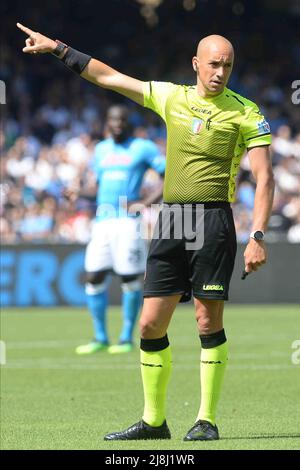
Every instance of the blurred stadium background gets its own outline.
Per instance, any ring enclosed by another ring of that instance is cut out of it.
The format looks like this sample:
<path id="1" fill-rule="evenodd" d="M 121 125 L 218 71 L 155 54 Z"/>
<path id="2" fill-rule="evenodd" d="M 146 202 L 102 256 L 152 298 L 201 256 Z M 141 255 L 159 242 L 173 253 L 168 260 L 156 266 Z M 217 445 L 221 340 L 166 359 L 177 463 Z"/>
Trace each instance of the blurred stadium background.
<path id="1" fill-rule="evenodd" d="M 224 394 L 227 398 L 222 407 L 225 435 L 252 435 L 252 441 L 223 441 L 212 448 L 299 448 L 299 425 L 295 412 L 296 370 L 290 361 L 291 345 L 299 332 L 300 274 L 300 115 L 299 111 L 300 63 L 299 21 L 300 5 L 299 0 L 132 0 L 38 1 L 4 0 L 1 4 L 1 80 L 6 84 L 6 104 L 1 104 L 0 146 L 1 150 L 0 218 L 1 252 L 1 302 L 3 307 L 59 306 L 57 310 L 5 309 L 2 319 L 2 336 L 7 342 L 9 359 L 3 381 L 7 405 L 3 413 L 4 448 L 99 448 L 99 437 L 121 423 L 128 424 L 140 414 L 141 396 L 136 350 L 121 366 L 117 359 L 74 358 L 74 347 L 90 334 L 89 318 L 78 309 L 69 310 L 61 305 L 84 306 L 83 271 L 84 248 L 89 238 L 96 203 L 92 197 L 82 197 L 72 202 L 64 197 L 64 190 L 76 186 L 89 190 L 90 175 L 89 163 L 95 144 L 107 134 L 104 124 L 105 113 L 110 104 L 125 101 L 129 106 L 135 135 L 152 138 L 164 152 L 166 135 L 163 123 L 156 115 L 114 94 L 95 87 L 74 75 L 51 56 L 30 57 L 22 54 L 24 38 L 14 25 L 18 21 L 53 38 L 57 38 L 137 78 L 192 83 L 195 77 L 190 64 L 198 39 L 212 33 L 223 34 L 232 41 L 236 49 L 236 61 L 229 87 L 258 103 L 270 124 L 273 136 L 272 153 L 276 185 L 274 205 L 267 236 L 270 258 L 268 265 L 244 281 L 240 280 L 244 247 L 250 230 L 255 186 L 250 173 L 247 155 L 242 160 L 234 209 L 239 249 L 230 298 L 234 303 L 294 303 L 294 306 L 228 307 L 228 329 L 232 334 L 235 358 Z M 190 342 L 192 324 L 182 320 L 191 307 L 184 307 L 172 327 L 174 342 L 174 357 L 188 361 L 195 354 L 195 391 L 198 386 L 196 337 Z M 188 415 L 193 420 L 189 403 L 193 402 L 192 392 L 187 396 L 177 392 L 173 382 L 172 403 L 180 399 L 173 421 L 183 435 Z M 111 393 L 128 385 L 128 369 L 135 388 L 131 397 L 122 395 L 118 421 L 104 385 L 111 382 Z M 193 385 L 189 369 L 180 375 L 177 371 L 177 390 L 184 390 L 186 383 Z M 93 394 L 101 391 L 101 428 L 95 421 L 96 407 Z M 157 182 L 150 171 L 145 179 L 144 192 L 152 191 Z M 247 405 L 251 421 L 232 424 L 233 413 L 243 418 Z M 110 320 L 115 337 L 120 321 L 116 307 Z M 113 303 L 119 303 L 119 283 L 115 279 L 111 294 Z M 144 219 L 151 233 L 155 219 L 145 210 Z M 256 439 L 257 422 L 265 434 L 265 440 Z M 279 417 L 285 420 L 286 440 L 282 440 L 282 427 Z M 268 433 L 271 429 L 279 438 L 274 441 Z M 241 397 L 233 396 L 231 390 L 241 390 Z M 247 398 L 256 394 L 256 401 L 247 403 Z M 273 397 L 268 396 L 266 388 L 273 389 Z M 119 374 L 110 374 L 116 367 Z M 176 441 L 172 448 L 180 448 Z M 79 417 L 74 424 L 74 413 Z"/>
<path id="2" fill-rule="evenodd" d="M 2 305 L 54 304 L 59 303 L 83 304 L 82 271 L 83 246 L 89 239 L 92 219 L 95 212 L 95 199 L 89 195 L 91 177 L 90 162 L 95 144 L 107 134 L 104 124 L 104 116 L 109 105 L 124 100 L 116 94 L 102 90 L 78 78 L 52 57 L 27 57 L 22 52 L 24 38 L 14 25 L 19 21 L 54 38 L 59 38 L 80 50 L 90 53 L 124 72 L 142 79 L 168 80 L 183 83 L 194 83 L 194 74 L 190 64 L 199 38 L 213 32 L 228 36 L 236 48 L 236 61 L 229 87 L 258 103 L 271 125 L 273 136 L 272 153 L 276 183 L 275 199 L 267 239 L 270 244 L 270 264 L 248 283 L 233 283 L 232 301 L 267 301 L 273 295 L 273 301 L 300 301 L 300 287 L 297 278 L 300 236 L 300 130 L 299 99 L 300 53 L 298 24 L 300 16 L 299 2 L 295 0 L 278 1 L 174 0 L 116 0 L 100 2 L 88 0 L 83 3 L 75 0 L 45 2 L 42 9 L 35 1 L 29 1 L 25 10 L 21 1 L 1 2 L 2 36 L 1 80 L 6 84 L 7 104 L 1 107 L 2 116 L 0 134 L 1 158 L 1 179 L 0 234 L 4 249 L 2 258 Z M 246 154 L 238 177 L 236 202 L 233 206 L 238 240 L 241 244 L 246 243 L 250 229 L 255 187 Z M 164 153 L 166 137 L 164 123 L 153 113 L 127 101 L 131 111 L 130 117 L 135 135 L 152 138 Z M 82 188 L 86 195 L 71 202 L 64 197 L 64 190 L 72 187 Z M 145 209 L 144 218 L 150 236 L 156 215 Z M 144 192 L 151 191 L 157 182 L 150 171 L 145 178 Z M 283 289 L 283 279 L 277 275 L 284 264 L 289 267 L 290 274 Z M 239 251 L 235 279 L 241 270 L 243 246 Z M 115 281 L 112 291 L 113 302 L 119 302 Z M 264 289 L 260 289 L 262 278 L 266 281 Z M 72 298 L 67 294 L 72 291 L 78 293 Z M 26 276 L 29 284 L 24 288 Z M 41 287 L 37 292 L 37 279 Z"/>
<path id="3" fill-rule="evenodd" d="M 51 56 L 29 57 L 22 54 L 23 36 L 14 26 L 17 20 L 54 38 L 59 38 L 80 50 L 90 53 L 124 72 L 142 79 L 167 80 L 182 83 L 193 83 L 194 77 L 190 62 L 199 38 L 213 32 L 228 36 L 236 48 L 236 61 L 229 87 L 258 103 L 271 125 L 273 136 L 272 154 L 276 181 L 275 201 L 267 238 L 271 245 L 271 262 L 256 278 L 235 288 L 233 282 L 232 301 L 267 301 L 272 295 L 274 301 L 298 301 L 300 293 L 296 283 L 300 242 L 300 130 L 298 81 L 300 77 L 300 47 L 298 31 L 300 6 L 297 0 L 276 1 L 178 0 L 114 0 L 107 2 L 86 1 L 46 2 L 42 8 L 32 0 L 24 10 L 22 1 L 1 2 L 2 32 L 3 36 L 1 78 L 6 85 L 7 105 L 1 106 L 2 120 L 0 134 L 1 156 L 1 196 L 0 231 L 3 247 L 2 265 L 5 275 L 2 279 L 2 304 L 7 305 L 54 304 L 59 302 L 78 304 L 85 303 L 80 270 L 83 253 L 77 246 L 88 242 L 95 205 L 93 197 L 79 198 L 72 203 L 64 197 L 64 189 L 76 186 L 83 188 L 88 193 L 91 176 L 89 162 L 95 143 L 107 135 L 104 125 L 105 112 L 110 104 L 123 100 L 118 95 L 100 89 L 78 78 Z M 255 186 L 249 170 L 248 158 L 244 157 L 238 179 L 237 197 L 234 209 L 238 240 L 242 244 L 247 241 L 250 228 Z M 164 153 L 166 136 L 163 122 L 153 113 L 128 102 L 135 134 L 152 138 Z M 66 277 L 53 291 L 45 285 L 56 280 L 64 268 L 71 279 L 70 268 L 65 266 L 65 252 L 75 255 L 66 261 L 72 266 L 76 296 L 72 299 L 60 291 L 68 290 Z M 286 289 L 280 288 L 278 272 L 285 263 L 290 272 Z M 32 284 L 43 284 L 40 295 L 33 286 L 25 293 L 22 289 L 24 274 L 32 278 Z M 151 191 L 157 182 L 150 171 L 145 179 L 144 192 Z M 144 219 L 151 235 L 155 217 L 146 209 Z M 118 301 L 113 287 L 113 301 Z M 268 284 L 261 285 L 262 276 Z M 242 268 L 238 262 L 236 273 Z"/>

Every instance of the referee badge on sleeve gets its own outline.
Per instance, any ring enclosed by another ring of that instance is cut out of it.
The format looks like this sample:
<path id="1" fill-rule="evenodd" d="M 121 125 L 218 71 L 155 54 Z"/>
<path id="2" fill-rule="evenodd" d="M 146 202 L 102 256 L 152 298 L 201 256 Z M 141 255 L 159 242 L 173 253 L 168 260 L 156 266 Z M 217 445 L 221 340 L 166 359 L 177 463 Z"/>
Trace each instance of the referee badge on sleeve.
<path id="1" fill-rule="evenodd" d="M 197 118 L 193 118 L 192 123 L 192 132 L 195 134 L 199 134 L 203 126 L 205 120 Z"/>
<path id="2" fill-rule="evenodd" d="M 270 131 L 270 127 L 268 122 L 264 119 L 264 120 L 257 123 L 257 125 L 258 133 L 261 134 L 269 133 Z"/>

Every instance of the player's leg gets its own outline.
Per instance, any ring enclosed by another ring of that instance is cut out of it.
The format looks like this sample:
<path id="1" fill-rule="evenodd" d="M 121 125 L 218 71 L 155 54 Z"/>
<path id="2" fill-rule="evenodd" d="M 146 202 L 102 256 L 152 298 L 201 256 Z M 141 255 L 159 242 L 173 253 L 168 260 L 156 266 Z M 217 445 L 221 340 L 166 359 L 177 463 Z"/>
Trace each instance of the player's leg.
<path id="1" fill-rule="evenodd" d="M 109 347 L 108 352 L 112 354 L 116 354 L 130 352 L 133 348 L 133 333 L 136 322 L 142 303 L 142 283 L 139 275 L 121 275 L 122 301 L 122 309 L 123 325 L 119 340 L 119 344 L 113 345 Z"/>
<path id="2" fill-rule="evenodd" d="M 106 238 L 107 224 L 110 221 L 98 222 L 93 230 L 92 238 L 86 249 L 85 263 L 86 279 L 85 289 L 86 293 L 87 305 L 93 321 L 94 333 L 94 340 L 77 348 L 76 351 L 79 354 L 90 354 L 95 352 L 107 350 L 109 341 L 108 338 L 106 323 L 106 314 L 108 303 L 109 270 L 111 267 L 111 260 L 109 248 Z"/>
<path id="3" fill-rule="evenodd" d="M 144 392 L 144 408 L 143 419 L 148 425 L 155 426 L 161 426 L 164 422 L 166 418 L 166 402 L 167 386 L 170 378 L 172 365 L 171 352 L 167 334 L 167 329 L 175 308 L 182 295 L 172 295 L 174 296 L 159 298 L 146 298 L 144 304 L 140 320 L 141 342 L 140 359 L 141 357 L 141 369 Z"/>
<path id="4" fill-rule="evenodd" d="M 182 295 L 172 295 L 167 297 L 159 298 L 145 298 L 140 320 L 141 342 L 141 349 L 140 353 L 142 378 L 144 393 L 144 411 L 142 420 L 124 431 L 113 433 L 105 436 L 105 440 L 128 440 L 151 439 L 170 439 L 170 432 L 166 423 L 166 402 L 167 386 L 170 378 L 172 362 L 171 359 L 171 352 L 167 335 L 167 329 L 175 308 Z"/>
<path id="5" fill-rule="evenodd" d="M 109 342 L 107 330 L 106 316 L 108 304 L 108 289 L 110 281 L 109 271 L 102 271 L 93 273 L 90 272 L 86 273 L 86 290 L 87 306 L 92 317 L 94 329 L 95 347 L 96 350 L 106 350 Z"/>
<path id="6" fill-rule="evenodd" d="M 117 235 L 111 242 L 111 249 L 114 271 L 121 277 L 122 301 L 122 314 L 123 324 L 119 339 L 119 344 L 110 347 L 109 352 L 113 354 L 127 352 L 132 350 L 134 329 L 138 315 L 140 311 L 142 300 L 142 283 L 140 279 L 140 274 L 144 274 L 146 261 L 146 247 L 145 240 L 142 239 L 139 233 L 140 223 L 140 218 L 131 218 L 129 217 L 116 220 L 117 231 Z"/>
<path id="7" fill-rule="evenodd" d="M 196 419 L 196 423 L 188 433 L 184 440 L 199 440 L 218 439 L 218 430 L 216 426 L 216 411 L 222 387 L 224 374 L 227 363 L 227 356 L 228 352 L 226 336 L 223 327 L 223 315 L 224 301 L 201 299 L 195 298 L 196 319 L 198 327 L 201 344 L 200 369 L 201 397 L 200 404 L 200 408 Z"/>
<path id="8" fill-rule="evenodd" d="M 170 223 L 170 233 L 174 232 L 172 224 L 175 218 L 170 218 L 168 208 L 160 213 L 157 224 L 158 228 L 157 233 L 159 237 L 154 237 L 151 243 L 148 255 L 144 289 L 144 303 L 140 320 L 141 340 L 141 368 L 145 402 L 143 418 L 140 422 L 124 431 L 107 435 L 105 440 L 150 439 L 170 439 L 170 432 L 165 421 L 165 411 L 167 387 L 171 372 L 171 351 L 167 335 L 167 329 L 176 305 L 184 297 L 187 301 L 190 297 L 190 285 L 188 275 L 187 259 L 184 252 L 184 243 L 181 239 L 164 236 L 167 231 L 159 229 L 166 226 L 168 216 Z"/>
<path id="9" fill-rule="evenodd" d="M 228 347 L 223 324 L 223 319 L 224 301 L 201 299 L 195 299 L 196 317 L 201 345 L 200 373 L 201 379 L 201 402 L 197 420 L 199 419 L 208 421 L 215 426 L 216 416 L 216 410 L 221 390 L 225 370 L 228 358 Z"/>
<path id="10" fill-rule="evenodd" d="M 195 424 L 186 436 L 184 440 L 210 440 L 219 438 L 218 431 L 215 424 L 217 404 L 220 396 L 227 359 L 227 342 L 223 326 L 223 318 L 224 300 L 228 300 L 228 291 L 233 268 L 236 250 L 236 244 L 233 220 L 230 206 L 225 203 L 211 203 L 205 205 L 204 214 L 204 243 L 200 250 L 192 252 L 189 256 L 192 269 L 192 282 L 195 301 L 196 316 L 201 344 L 200 375 L 201 381 L 201 402 L 199 412 Z"/>
<path id="11" fill-rule="evenodd" d="M 109 343 L 107 331 L 106 318 L 106 314 L 108 303 L 108 293 L 107 293 L 109 281 L 108 271 L 91 273 L 91 272 L 86 273 L 86 293 L 87 305 L 93 321 L 94 339 L 88 343 L 77 347 L 76 352 L 81 355 L 90 354 L 100 351 L 106 351 Z"/>

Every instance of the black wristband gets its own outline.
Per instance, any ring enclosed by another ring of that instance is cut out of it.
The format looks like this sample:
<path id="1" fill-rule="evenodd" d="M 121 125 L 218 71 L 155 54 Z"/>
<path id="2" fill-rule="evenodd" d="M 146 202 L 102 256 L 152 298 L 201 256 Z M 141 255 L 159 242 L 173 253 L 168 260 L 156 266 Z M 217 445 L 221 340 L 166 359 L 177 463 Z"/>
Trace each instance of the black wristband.
<path id="1" fill-rule="evenodd" d="M 61 60 L 65 65 L 76 73 L 81 74 L 84 69 L 92 58 L 92 57 L 88 55 L 78 51 L 70 47 L 68 47 L 68 49 L 66 53 L 62 59 Z"/>

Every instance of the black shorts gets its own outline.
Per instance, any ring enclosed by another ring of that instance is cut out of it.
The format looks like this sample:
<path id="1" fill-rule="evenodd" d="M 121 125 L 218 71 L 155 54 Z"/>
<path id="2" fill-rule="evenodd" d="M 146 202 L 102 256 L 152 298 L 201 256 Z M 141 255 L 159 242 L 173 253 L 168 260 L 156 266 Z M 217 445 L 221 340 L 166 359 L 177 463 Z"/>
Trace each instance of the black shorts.
<path id="1" fill-rule="evenodd" d="M 182 294 L 180 302 L 185 302 L 191 299 L 191 295 L 197 298 L 203 298 L 217 300 L 228 300 L 228 292 L 236 254 L 236 236 L 232 212 L 229 202 L 212 202 L 210 203 L 199 203 L 185 206 L 177 204 L 174 211 L 174 205 L 164 203 L 159 215 L 150 246 L 147 262 L 144 287 L 144 297 L 161 297 L 178 294 Z"/>

